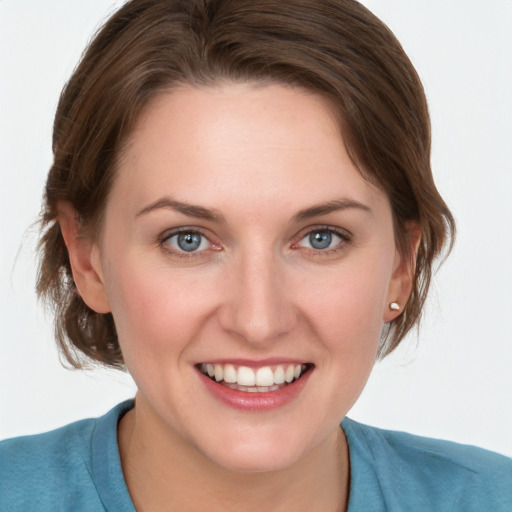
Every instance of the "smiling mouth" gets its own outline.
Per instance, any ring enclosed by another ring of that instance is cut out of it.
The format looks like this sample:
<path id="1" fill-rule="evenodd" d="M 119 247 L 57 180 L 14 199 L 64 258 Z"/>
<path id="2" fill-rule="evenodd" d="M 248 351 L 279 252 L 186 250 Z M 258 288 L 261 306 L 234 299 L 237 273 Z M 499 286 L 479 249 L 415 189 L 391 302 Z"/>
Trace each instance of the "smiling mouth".
<path id="1" fill-rule="evenodd" d="M 231 364 L 216 364 L 202 363 L 197 366 L 201 373 L 217 383 L 237 391 L 263 393 L 276 391 L 285 387 L 300 379 L 309 371 L 314 367 L 311 363 L 301 364 L 281 364 L 269 366 L 265 366 L 255 369 L 245 366 L 239 366 Z"/>

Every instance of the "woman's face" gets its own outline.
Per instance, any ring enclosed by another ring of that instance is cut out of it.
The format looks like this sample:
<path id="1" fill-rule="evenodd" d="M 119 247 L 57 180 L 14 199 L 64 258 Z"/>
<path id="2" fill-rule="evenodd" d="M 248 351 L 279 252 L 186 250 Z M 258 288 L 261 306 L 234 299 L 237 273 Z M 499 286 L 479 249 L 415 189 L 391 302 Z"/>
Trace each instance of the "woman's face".
<path id="1" fill-rule="evenodd" d="M 144 411 L 147 424 L 219 465 L 236 471 L 267 471 L 287 467 L 334 438 L 339 423 L 361 393 L 375 360 L 382 325 L 393 318 L 387 303 L 402 298 L 407 282 L 394 243 L 391 209 L 386 196 L 363 179 L 348 156 L 327 101 L 318 96 L 280 85 L 263 86 L 227 84 L 210 88 L 183 87 L 160 96 L 146 108 L 131 136 L 110 195 L 97 251 L 96 267 L 115 321 L 125 361 L 139 389 L 138 404 Z"/>

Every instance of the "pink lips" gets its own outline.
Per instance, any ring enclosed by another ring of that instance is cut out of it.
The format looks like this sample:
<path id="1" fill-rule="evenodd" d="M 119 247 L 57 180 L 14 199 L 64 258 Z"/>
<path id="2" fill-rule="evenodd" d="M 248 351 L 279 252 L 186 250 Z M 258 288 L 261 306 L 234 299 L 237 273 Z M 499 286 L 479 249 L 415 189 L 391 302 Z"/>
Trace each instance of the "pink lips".
<path id="1" fill-rule="evenodd" d="M 257 361 L 245 359 L 217 359 L 205 361 L 205 363 L 218 364 L 223 364 L 228 363 L 232 364 L 236 366 L 245 366 L 255 368 L 266 366 L 271 366 L 279 364 L 304 364 L 307 362 L 305 361 L 294 358 L 275 358 L 269 358 L 262 360 Z"/>
<path id="2" fill-rule="evenodd" d="M 276 409 L 287 404 L 296 398 L 301 392 L 307 383 L 312 372 L 311 370 L 305 372 L 299 379 L 294 381 L 275 391 L 263 392 L 248 392 L 236 390 L 216 382 L 205 375 L 198 370 L 197 372 L 201 380 L 207 389 L 214 397 L 230 407 L 240 410 L 249 411 L 266 411 Z M 261 366 L 263 364 L 268 366 L 279 363 L 297 363 L 297 360 L 269 359 L 264 361 L 252 362 L 244 360 L 232 360 L 231 363 L 237 365 L 243 365 L 251 367 Z"/>

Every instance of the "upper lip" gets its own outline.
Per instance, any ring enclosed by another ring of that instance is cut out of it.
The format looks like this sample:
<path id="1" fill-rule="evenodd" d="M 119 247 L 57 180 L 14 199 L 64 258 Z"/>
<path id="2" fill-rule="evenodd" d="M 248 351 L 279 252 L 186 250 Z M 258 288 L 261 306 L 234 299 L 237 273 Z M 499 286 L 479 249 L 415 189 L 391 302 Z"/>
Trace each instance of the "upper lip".
<path id="1" fill-rule="evenodd" d="M 257 368 L 282 364 L 294 364 L 296 365 L 311 364 L 311 362 L 305 359 L 285 357 L 273 357 L 259 360 L 239 358 L 222 358 L 206 359 L 199 362 L 196 364 L 218 364 L 222 365 L 229 364 L 236 366 L 244 366 L 252 368 Z"/>

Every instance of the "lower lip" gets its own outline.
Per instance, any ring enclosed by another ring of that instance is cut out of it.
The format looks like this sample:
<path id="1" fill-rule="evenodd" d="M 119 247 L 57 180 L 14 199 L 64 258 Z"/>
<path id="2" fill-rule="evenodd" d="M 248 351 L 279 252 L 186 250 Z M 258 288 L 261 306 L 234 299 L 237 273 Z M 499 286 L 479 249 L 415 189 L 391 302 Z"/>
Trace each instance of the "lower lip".
<path id="1" fill-rule="evenodd" d="M 207 389 L 215 398 L 235 409 L 250 411 L 263 411 L 276 409 L 282 407 L 297 398 L 307 383 L 312 372 L 312 370 L 307 371 L 301 378 L 275 391 L 269 392 L 245 392 L 232 389 L 218 383 L 206 376 L 198 370 L 198 373 Z"/>

